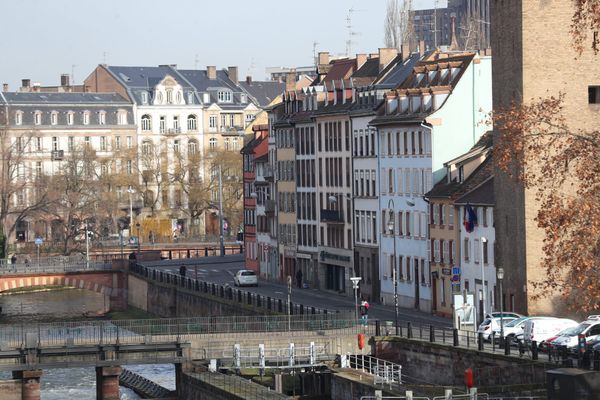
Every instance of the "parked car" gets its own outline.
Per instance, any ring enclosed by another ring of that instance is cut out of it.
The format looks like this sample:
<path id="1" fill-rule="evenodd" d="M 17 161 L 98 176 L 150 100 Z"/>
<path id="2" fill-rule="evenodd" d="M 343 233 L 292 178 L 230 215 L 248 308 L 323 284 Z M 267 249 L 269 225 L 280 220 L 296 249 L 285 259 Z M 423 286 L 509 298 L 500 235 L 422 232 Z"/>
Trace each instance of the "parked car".
<path id="1" fill-rule="evenodd" d="M 600 338 L 600 316 L 589 316 L 587 320 L 582 322 L 578 325 L 561 332 L 562 334 L 552 341 L 552 345 L 557 347 L 562 346 L 566 346 L 569 350 L 574 351 L 577 349 L 580 335 L 583 335 L 586 339 L 586 343 L 594 341 Z"/>
<path id="2" fill-rule="evenodd" d="M 501 317 L 494 317 L 492 318 L 488 318 L 483 321 L 480 325 L 477 332 L 483 334 L 483 340 L 491 340 L 491 336 L 494 331 L 500 331 L 500 323 Z M 513 317 L 504 316 L 502 319 L 504 326 L 516 319 Z"/>
<path id="3" fill-rule="evenodd" d="M 577 326 L 577 322 L 573 320 L 564 318 L 543 318 L 541 319 L 530 319 L 526 321 L 523 328 L 524 334 L 524 342 L 529 345 L 534 340 L 540 348 L 545 346 L 545 341 L 556 336 L 560 332 L 571 327 Z"/>
<path id="4" fill-rule="evenodd" d="M 491 318 L 498 318 L 501 316 L 508 318 L 518 319 L 523 317 L 523 315 L 517 313 L 511 312 L 498 312 L 500 311 L 496 312 L 486 313 L 486 319 Z"/>
<path id="5" fill-rule="evenodd" d="M 234 286 L 258 286 L 258 280 L 257 276 L 255 272 L 251 270 L 238 270 L 234 277 Z"/>

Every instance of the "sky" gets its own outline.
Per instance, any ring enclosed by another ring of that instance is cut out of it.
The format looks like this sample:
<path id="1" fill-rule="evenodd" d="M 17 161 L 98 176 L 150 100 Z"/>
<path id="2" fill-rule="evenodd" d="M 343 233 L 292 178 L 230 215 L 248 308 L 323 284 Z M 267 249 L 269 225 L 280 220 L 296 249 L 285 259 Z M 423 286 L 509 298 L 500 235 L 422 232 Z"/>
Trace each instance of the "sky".
<path id="1" fill-rule="evenodd" d="M 215 65 L 220 69 L 230 66 L 239 66 L 240 78 L 251 74 L 255 80 L 266 79 L 265 68 L 275 66 L 307 66 L 313 63 L 313 43 L 317 42 L 316 51 L 328 51 L 333 54 L 346 54 L 346 40 L 352 38 L 351 53 L 373 53 L 384 44 L 383 23 L 387 0 L 304 0 L 299 2 L 282 0 L 101 0 L 0 0 L 3 37 L 0 41 L 0 83 L 8 83 L 11 91 L 17 90 L 23 77 L 45 85 L 58 85 L 60 74 L 71 74 L 75 83 L 81 83 L 98 64 L 151 66 L 162 64 L 177 64 L 179 68 L 194 68 L 205 69 L 207 65 Z M 415 7 L 426 7 L 435 0 L 412 0 Z M 350 14 L 353 34 L 349 35 L 347 18 Z"/>

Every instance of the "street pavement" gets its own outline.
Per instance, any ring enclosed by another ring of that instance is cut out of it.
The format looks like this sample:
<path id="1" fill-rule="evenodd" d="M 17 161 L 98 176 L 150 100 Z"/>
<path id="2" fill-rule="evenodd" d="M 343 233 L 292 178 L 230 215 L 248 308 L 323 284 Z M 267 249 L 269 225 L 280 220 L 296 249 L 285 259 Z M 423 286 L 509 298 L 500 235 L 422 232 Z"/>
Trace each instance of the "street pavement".
<path id="1" fill-rule="evenodd" d="M 244 268 L 244 262 L 243 255 L 229 255 L 222 257 L 210 257 L 144 262 L 140 263 L 147 267 L 153 267 L 170 273 L 179 274 L 179 270 L 182 265 L 186 265 L 186 276 L 210 283 L 234 285 L 233 276 L 239 270 Z M 315 289 L 301 289 L 293 286 L 291 297 L 292 301 L 307 306 L 311 306 L 343 311 L 353 311 L 355 306 L 353 297 L 342 295 L 335 292 L 323 291 Z M 451 326 L 450 320 L 417 310 L 405 308 L 398 308 L 398 321 L 406 321 L 444 326 Z M 282 300 L 287 299 L 287 285 L 276 282 L 259 279 L 259 287 L 244 287 L 247 291 Z M 394 306 L 370 304 L 369 317 L 382 320 L 394 321 L 395 317 Z"/>

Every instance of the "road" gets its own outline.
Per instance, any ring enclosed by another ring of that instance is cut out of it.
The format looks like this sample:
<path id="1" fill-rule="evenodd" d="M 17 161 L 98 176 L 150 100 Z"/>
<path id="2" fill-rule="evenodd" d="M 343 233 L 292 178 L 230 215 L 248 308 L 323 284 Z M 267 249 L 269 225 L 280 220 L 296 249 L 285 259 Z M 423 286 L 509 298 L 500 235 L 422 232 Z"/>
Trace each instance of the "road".
<path id="1" fill-rule="evenodd" d="M 178 275 L 181 265 L 185 265 L 187 269 L 186 276 L 210 283 L 233 285 L 233 275 L 239 270 L 244 268 L 243 255 L 230 255 L 223 257 L 208 257 L 148 262 L 141 263 L 147 267 L 152 267 Z M 322 291 L 315 289 L 301 289 L 294 287 L 292 291 L 292 301 L 306 305 L 343 311 L 354 310 L 354 298 L 342 295 L 335 292 Z M 451 326 L 450 320 L 413 309 L 399 308 L 398 317 L 400 321 L 410 321 L 422 323 L 430 323 L 443 326 Z M 252 292 L 278 299 L 287 299 L 287 285 L 275 282 L 260 279 L 258 287 L 249 287 L 244 289 Z M 371 304 L 369 310 L 369 317 L 384 320 L 393 321 L 395 317 L 394 307 L 377 304 Z"/>

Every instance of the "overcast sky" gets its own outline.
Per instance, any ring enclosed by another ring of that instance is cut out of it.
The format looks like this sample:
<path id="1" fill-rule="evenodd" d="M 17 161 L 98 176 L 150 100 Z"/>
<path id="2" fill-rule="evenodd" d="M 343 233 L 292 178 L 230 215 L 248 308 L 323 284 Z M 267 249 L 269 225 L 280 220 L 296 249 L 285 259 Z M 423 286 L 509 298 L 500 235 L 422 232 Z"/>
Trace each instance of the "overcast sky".
<path id="1" fill-rule="evenodd" d="M 176 64 L 181 68 L 204 68 L 208 65 L 215 65 L 219 68 L 235 65 L 239 66 L 241 78 L 250 74 L 256 79 L 264 79 L 266 66 L 304 66 L 312 64 L 313 42 L 318 42 L 317 51 L 328 51 L 335 54 L 346 54 L 346 42 L 349 37 L 346 18 L 352 8 L 352 53 L 374 52 L 383 45 L 383 24 L 386 0 L 305 0 L 298 2 L 283 0 L 69 0 L 0 0 L 0 15 L 2 19 L 2 38 L 0 42 L 0 82 L 9 83 L 11 91 L 19 88 L 21 78 L 28 78 L 43 85 L 57 85 L 61 73 L 73 74 L 76 83 L 80 83 L 100 62 L 115 65 L 143 65 Z M 416 6 L 425 6 L 435 0 L 415 0 Z"/>

